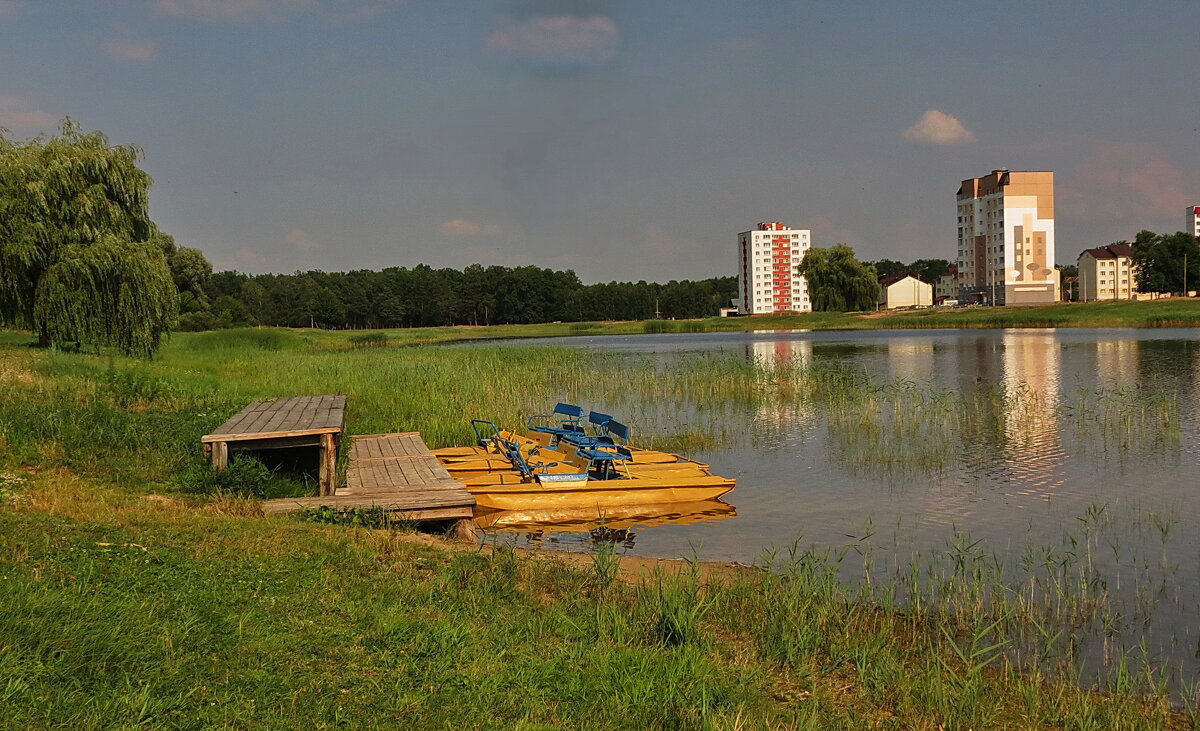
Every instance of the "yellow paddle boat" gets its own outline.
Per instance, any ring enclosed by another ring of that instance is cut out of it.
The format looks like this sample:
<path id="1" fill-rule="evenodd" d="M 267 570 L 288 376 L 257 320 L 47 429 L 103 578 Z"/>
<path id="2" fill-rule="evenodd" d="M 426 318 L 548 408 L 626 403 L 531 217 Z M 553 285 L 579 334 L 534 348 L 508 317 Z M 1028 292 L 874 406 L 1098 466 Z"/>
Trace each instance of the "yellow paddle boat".
<path id="1" fill-rule="evenodd" d="M 466 486 L 481 510 L 598 509 L 629 505 L 645 505 L 713 500 L 731 491 L 735 485 L 735 480 L 710 474 L 707 465 L 664 453 L 654 453 L 650 461 L 639 463 L 633 450 L 625 446 L 597 441 L 560 442 L 556 450 L 529 439 L 501 431 L 489 420 L 472 420 L 478 440 L 478 447 L 437 450 L 435 454 L 451 474 Z"/>

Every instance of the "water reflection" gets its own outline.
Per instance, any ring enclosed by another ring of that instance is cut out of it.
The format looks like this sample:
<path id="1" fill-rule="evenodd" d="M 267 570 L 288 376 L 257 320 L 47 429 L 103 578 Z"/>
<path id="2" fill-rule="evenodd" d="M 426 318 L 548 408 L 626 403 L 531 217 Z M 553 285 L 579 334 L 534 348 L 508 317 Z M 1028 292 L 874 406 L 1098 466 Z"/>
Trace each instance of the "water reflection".
<path id="1" fill-rule="evenodd" d="M 1054 333 L 1045 331 L 1006 331 L 1003 337 L 1002 373 L 1006 392 L 1004 401 L 1004 457 L 1007 468 L 1006 481 L 1012 483 L 1008 491 L 1021 496 L 1048 499 L 1064 481 L 1061 471 L 1065 458 L 1059 428 L 1061 387 L 1061 349 Z"/>
<path id="2" fill-rule="evenodd" d="M 926 578 L 964 546 L 978 546 L 979 558 L 1025 595 L 1037 590 L 1057 602 L 1069 570 L 1084 600 L 1104 609 L 1084 622 L 1106 644 L 1120 641 L 1181 670 L 1187 684 L 1200 673 L 1195 618 L 1200 609 L 1200 534 L 1191 529 L 1200 518 L 1200 328 L 1170 330 L 1045 330 L 665 335 L 595 340 L 586 346 L 611 352 L 635 369 L 642 358 L 655 360 L 655 379 L 707 382 L 700 368 L 689 370 L 688 358 L 730 359 L 738 366 L 708 371 L 756 380 L 752 389 L 667 390 L 672 398 L 630 405 L 627 413 L 648 413 L 665 433 L 695 423 L 717 435 L 709 448 L 688 453 L 739 481 L 729 500 L 738 507 L 736 519 L 633 527 L 637 540 L 628 547 L 640 555 L 676 557 L 697 551 L 704 559 L 758 562 L 765 547 L 811 546 L 864 560 L 848 569 L 857 579 L 871 573 L 880 585 L 915 568 Z M 531 532 L 531 541 L 573 540 L 553 527 Z M 1063 636 L 1075 648 L 1075 627 Z M 592 405 L 615 398 L 597 393 Z"/>
<path id="3" fill-rule="evenodd" d="M 563 542 L 563 534 L 586 534 L 591 542 L 619 543 L 628 550 L 634 548 L 639 529 L 660 526 L 685 526 L 703 522 L 715 522 L 736 516 L 736 508 L 720 499 L 646 505 L 615 506 L 602 508 L 548 508 L 537 510 L 507 511 L 490 511 L 476 516 L 476 524 L 487 533 L 496 531 L 522 535 L 525 543 L 531 546 Z"/>

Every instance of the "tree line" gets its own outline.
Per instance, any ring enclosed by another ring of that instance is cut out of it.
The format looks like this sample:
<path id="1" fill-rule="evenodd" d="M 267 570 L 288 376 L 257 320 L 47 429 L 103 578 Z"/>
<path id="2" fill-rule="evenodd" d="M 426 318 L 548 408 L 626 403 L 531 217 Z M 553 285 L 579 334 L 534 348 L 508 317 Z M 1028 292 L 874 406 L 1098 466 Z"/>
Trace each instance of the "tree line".
<path id="1" fill-rule="evenodd" d="M 232 270 L 180 279 L 180 329 L 195 330 L 246 325 L 265 325 L 346 329 L 539 323 L 537 322 L 705 317 L 714 315 L 737 294 L 737 277 L 719 277 L 696 281 L 582 283 L 573 270 L 560 271 L 532 266 L 508 267 L 473 264 L 462 270 L 421 266 L 338 272 L 315 271 L 251 275 Z"/>

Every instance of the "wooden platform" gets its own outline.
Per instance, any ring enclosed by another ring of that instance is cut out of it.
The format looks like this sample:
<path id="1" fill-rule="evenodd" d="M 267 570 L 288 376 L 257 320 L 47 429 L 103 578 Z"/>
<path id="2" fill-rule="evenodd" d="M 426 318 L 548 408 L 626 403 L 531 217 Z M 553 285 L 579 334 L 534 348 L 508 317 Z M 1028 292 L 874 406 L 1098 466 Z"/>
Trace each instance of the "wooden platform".
<path id="1" fill-rule="evenodd" d="M 422 521 L 433 520 L 470 519 L 473 515 L 475 501 L 463 485 L 453 479 L 424 443 L 418 432 L 353 437 L 345 487 L 337 489 L 332 495 L 272 500 L 264 502 L 264 511 L 268 513 L 284 512 L 327 506 L 339 509 L 379 508 L 400 513 L 406 519 Z"/>
<path id="2" fill-rule="evenodd" d="M 215 470 L 222 471 L 227 466 L 231 449 L 257 450 L 315 446 L 320 449 L 319 491 L 323 495 L 332 494 L 336 473 L 337 445 L 344 427 L 346 397 L 338 395 L 278 398 L 253 402 L 232 417 L 210 434 L 201 437 L 206 455 L 210 456 Z"/>

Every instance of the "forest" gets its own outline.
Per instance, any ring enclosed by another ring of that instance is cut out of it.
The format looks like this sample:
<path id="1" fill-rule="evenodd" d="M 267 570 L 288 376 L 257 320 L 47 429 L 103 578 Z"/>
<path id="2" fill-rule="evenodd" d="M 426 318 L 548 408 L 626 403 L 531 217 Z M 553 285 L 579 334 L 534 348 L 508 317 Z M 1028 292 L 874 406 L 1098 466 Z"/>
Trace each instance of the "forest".
<path id="1" fill-rule="evenodd" d="M 307 271 L 290 274 L 246 274 L 234 271 L 189 273 L 172 266 L 181 294 L 178 330 L 203 330 L 246 325 L 263 325 L 346 329 L 535 323 L 561 321 L 666 319 L 713 316 L 737 295 L 737 278 L 730 276 L 695 281 L 582 283 L 572 270 L 559 271 L 531 266 L 507 267 L 472 265 L 460 270 L 423 265 L 342 272 Z"/>

